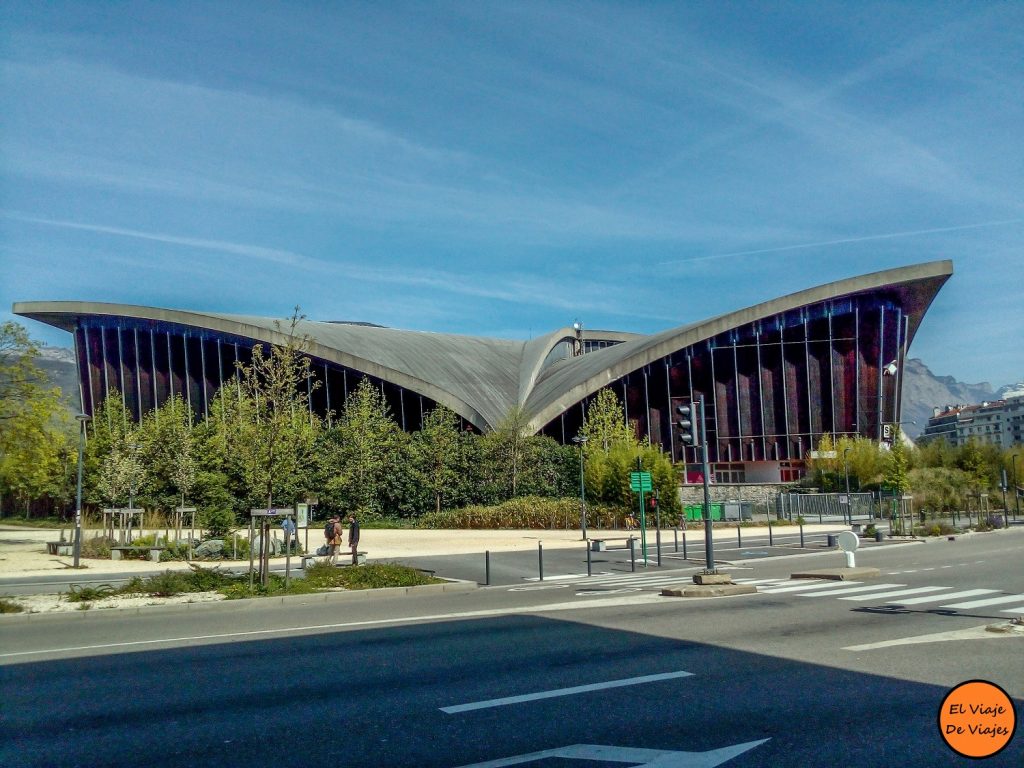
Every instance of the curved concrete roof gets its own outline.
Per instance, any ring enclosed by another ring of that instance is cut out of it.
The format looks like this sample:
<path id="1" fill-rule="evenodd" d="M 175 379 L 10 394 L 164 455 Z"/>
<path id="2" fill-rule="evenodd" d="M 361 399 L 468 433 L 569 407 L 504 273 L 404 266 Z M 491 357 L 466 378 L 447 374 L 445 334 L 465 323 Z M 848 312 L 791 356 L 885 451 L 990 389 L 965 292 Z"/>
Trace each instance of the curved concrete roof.
<path id="1" fill-rule="evenodd" d="M 311 339 L 310 355 L 383 379 L 444 404 L 482 430 L 494 429 L 516 404 L 524 408 L 531 430 L 536 432 L 565 409 L 625 375 L 670 354 L 734 328 L 806 305 L 885 288 L 897 292 L 910 319 L 910 338 L 916 332 L 920 319 L 943 283 L 953 274 L 951 261 L 938 261 L 874 273 L 820 286 L 697 323 L 681 326 L 648 336 L 602 331 L 584 333 L 584 338 L 615 339 L 619 344 L 544 366 L 550 350 L 574 334 L 571 328 L 563 328 L 529 341 L 520 341 L 409 331 L 365 325 L 302 321 L 298 329 Z M 279 321 L 269 318 L 146 307 L 136 305 L 62 301 L 15 303 L 12 312 L 73 332 L 80 317 L 95 316 L 125 317 L 194 327 L 269 343 L 284 343 Z"/>

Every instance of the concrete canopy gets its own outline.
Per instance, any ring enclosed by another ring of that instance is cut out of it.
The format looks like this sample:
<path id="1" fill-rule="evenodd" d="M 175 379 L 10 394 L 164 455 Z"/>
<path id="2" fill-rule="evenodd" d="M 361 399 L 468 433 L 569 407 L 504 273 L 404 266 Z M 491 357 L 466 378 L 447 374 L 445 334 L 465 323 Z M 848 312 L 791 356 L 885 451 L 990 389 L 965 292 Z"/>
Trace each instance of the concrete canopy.
<path id="1" fill-rule="evenodd" d="M 564 411 L 632 371 L 729 330 L 808 305 L 884 290 L 896 294 L 909 318 L 909 335 L 912 339 L 922 317 L 943 283 L 953 274 L 951 261 L 938 261 L 883 271 L 830 283 L 706 320 L 648 335 L 585 331 L 582 339 L 606 339 L 614 345 L 573 357 L 552 360 L 551 351 L 575 337 L 574 329 L 566 327 L 529 341 L 520 341 L 400 330 L 359 324 L 302 321 L 297 330 L 310 336 L 310 356 L 386 381 L 446 405 L 483 432 L 497 427 L 515 407 L 521 408 L 530 432 L 537 432 Z M 282 322 L 269 318 L 91 302 L 16 302 L 13 313 L 73 332 L 85 319 L 98 317 L 162 323 L 264 343 L 283 344 Z"/>

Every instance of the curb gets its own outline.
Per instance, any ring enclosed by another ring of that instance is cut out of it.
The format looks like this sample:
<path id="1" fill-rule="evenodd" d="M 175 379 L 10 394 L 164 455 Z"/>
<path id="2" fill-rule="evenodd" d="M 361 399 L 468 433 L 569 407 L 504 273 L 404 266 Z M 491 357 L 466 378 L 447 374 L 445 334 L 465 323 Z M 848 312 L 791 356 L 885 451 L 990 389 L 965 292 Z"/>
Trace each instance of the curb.
<path id="1" fill-rule="evenodd" d="M 470 592 L 478 589 L 478 583 L 461 580 L 446 580 L 446 583 L 403 587 L 357 590 L 341 590 L 295 595 L 233 599 L 209 600 L 161 605 L 157 604 L 122 608 L 114 607 L 86 610 L 31 612 L 8 614 L 0 616 L 0 627 L 6 622 L 20 621 L 48 621 L 74 619 L 101 619 L 107 617 L 123 617 L 127 615 L 141 615 L 159 612 L 174 613 L 214 610 L 242 610 L 283 606 L 338 602 L 342 603 L 362 601 L 378 598 L 396 598 Z"/>

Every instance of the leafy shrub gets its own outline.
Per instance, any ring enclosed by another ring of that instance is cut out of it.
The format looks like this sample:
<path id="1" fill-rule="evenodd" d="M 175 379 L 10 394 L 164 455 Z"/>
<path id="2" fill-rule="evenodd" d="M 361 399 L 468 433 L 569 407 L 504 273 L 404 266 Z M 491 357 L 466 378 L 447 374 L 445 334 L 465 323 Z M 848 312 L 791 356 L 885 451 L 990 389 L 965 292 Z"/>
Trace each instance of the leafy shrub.
<path id="1" fill-rule="evenodd" d="M 111 548 L 115 543 L 113 539 L 104 536 L 82 539 L 80 553 L 82 557 L 104 559 L 109 559 L 111 555 Z"/>
<path id="2" fill-rule="evenodd" d="M 419 525 L 423 528 L 455 529 L 569 529 L 578 527 L 580 520 L 580 499 L 570 498 L 553 499 L 534 496 L 514 498 L 493 506 L 474 505 L 455 510 L 427 513 L 420 517 Z M 628 509 L 614 506 L 587 504 L 587 524 L 595 528 L 612 528 L 624 525 Z"/>
<path id="3" fill-rule="evenodd" d="M 95 587 L 83 586 L 73 584 L 69 586 L 69 591 L 65 597 L 69 602 L 89 602 L 110 597 L 118 594 L 119 590 L 110 584 L 103 584 Z"/>
<path id="4" fill-rule="evenodd" d="M 415 586 L 436 583 L 443 583 L 443 581 L 429 576 L 413 568 L 393 563 L 376 563 L 357 567 L 350 567 L 338 569 L 342 586 L 352 590 Z"/>
<path id="5" fill-rule="evenodd" d="M 24 610 L 23 606 L 12 600 L 5 598 L 0 598 L 0 614 L 10 614 L 23 612 Z"/>
<path id="6" fill-rule="evenodd" d="M 231 509 L 216 507 L 201 509 L 198 516 L 200 526 L 206 530 L 210 538 L 225 538 L 236 525 L 235 515 Z"/>

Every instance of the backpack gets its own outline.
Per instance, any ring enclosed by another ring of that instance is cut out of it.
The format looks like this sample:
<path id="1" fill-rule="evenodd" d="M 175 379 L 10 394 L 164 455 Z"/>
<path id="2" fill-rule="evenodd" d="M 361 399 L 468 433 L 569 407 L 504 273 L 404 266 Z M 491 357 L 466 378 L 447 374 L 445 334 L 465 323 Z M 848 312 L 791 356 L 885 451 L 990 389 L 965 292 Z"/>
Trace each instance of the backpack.
<path id="1" fill-rule="evenodd" d="M 329 521 L 325 524 L 324 531 L 324 535 L 327 541 L 329 542 L 333 540 L 335 536 L 335 524 L 333 521 Z"/>

